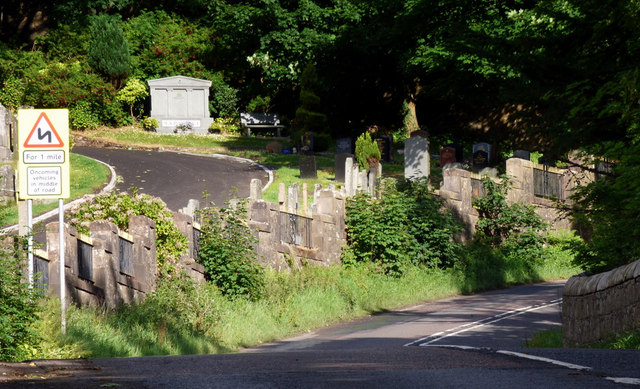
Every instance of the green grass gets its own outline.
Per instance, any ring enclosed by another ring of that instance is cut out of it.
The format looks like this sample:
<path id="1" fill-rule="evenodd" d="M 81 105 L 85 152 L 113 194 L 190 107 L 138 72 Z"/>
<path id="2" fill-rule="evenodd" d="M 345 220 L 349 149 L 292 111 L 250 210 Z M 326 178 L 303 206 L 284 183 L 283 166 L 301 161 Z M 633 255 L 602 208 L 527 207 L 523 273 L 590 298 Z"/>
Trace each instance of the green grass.
<path id="1" fill-rule="evenodd" d="M 102 128 L 97 130 L 80 132 L 74 134 L 98 140 L 112 141 L 126 146 L 139 147 L 159 146 L 194 149 L 193 151 L 201 151 L 206 152 L 212 149 L 216 151 L 239 150 L 245 149 L 266 150 L 266 145 L 270 142 L 277 141 L 285 145 L 289 142 L 281 138 L 247 137 L 239 135 L 221 135 L 209 134 L 205 135 L 187 134 L 181 135 L 156 133 L 133 128 L 124 128 L 118 129 L 106 128 Z"/>
<path id="2" fill-rule="evenodd" d="M 103 165 L 87 157 L 71 153 L 70 164 L 70 199 L 68 201 L 79 198 L 86 194 L 96 193 L 102 186 L 104 186 L 109 178 L 109 170 Z M 18 212 L 16 203 L 13 200 L 6 209 L 0 209 L 0 226 L 12 225 L 18 223 Z M 57 201 L 45 203 L 34 201 L 33 210 L 34 217 L 41 214 L 56 208 L 58 206 Z"/>
<path id="3" fill-rule="evenodd" d="M 527 342 L 525 346 L 532 348 L 562 348 L 562 329 L 551 329 L 536 333 L 532 338 L 532 339 Z"/>

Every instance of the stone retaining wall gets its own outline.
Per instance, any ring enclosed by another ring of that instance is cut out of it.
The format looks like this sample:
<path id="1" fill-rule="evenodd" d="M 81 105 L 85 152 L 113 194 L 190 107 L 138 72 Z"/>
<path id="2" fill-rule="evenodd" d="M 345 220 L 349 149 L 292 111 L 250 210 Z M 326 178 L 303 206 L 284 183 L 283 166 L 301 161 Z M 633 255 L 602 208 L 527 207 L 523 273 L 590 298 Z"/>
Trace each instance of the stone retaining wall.
<path id="1" fill-rule="evenodd" d="M 582 346 L 600 340 L 606 339 L 616 334 L 640 328 L 640 260 L 604 273 L 591 276 L 573 276 L 565 285 L 563 291 L 562 317 L 563 323 L 563 343 L 565 347 L 571 347 Z"/>
<path id="2" fill-rule="evenodd" d="M 507 196 L 507 203 L 512 204 L 518 202 L 522 204 L 531 204 L 535 206 L 535 211 L 539 215 L 555 229 L 571 229 L 571 224 L 569 220 L 556 206 L 553 200 L 536 196 L 534 192 L 534 169 L 543 170 L 541 169 L 551 170 L 556 174 L 562 175 L 562 182 L 565 198 L 569 195 L 576 185 L 575 172 L 570 169 L 565 170 L 542 166 L 526 160 L 515 158 L 509 158 L 506 163 L 506 174 L 512 181 L 512 186 Z M 447 207 L 451 209 L 456 217 L 464 223 L 465 231 L 459 239 L 466 241 L 472 237 L 478 220 L 478 214 L 472 204 L 473 197 L 478 196 L 482 190 L 480 181 L 483 176 L 463 169 L 455 168 L 443 169 L 443 182 L 436 194 L 445 199 Z"/>

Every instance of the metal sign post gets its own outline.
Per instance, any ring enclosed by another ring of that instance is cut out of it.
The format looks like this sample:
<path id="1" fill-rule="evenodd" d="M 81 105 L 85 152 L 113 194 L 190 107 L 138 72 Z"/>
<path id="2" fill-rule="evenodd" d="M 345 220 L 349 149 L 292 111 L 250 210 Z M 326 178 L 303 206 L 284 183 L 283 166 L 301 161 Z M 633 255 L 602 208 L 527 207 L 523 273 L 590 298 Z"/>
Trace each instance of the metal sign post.
<path id="1" fill-rule="evenodd" d="M 64 224 L 63 199 L 70 197 L 69 146 L 69 128 L 68 109 L 20 109 L 18 113 L 18 140 L 19 156 L 18 165 L 19 199 L 28 199 L 28 211 L 29 238 L 28 249 L 28 272 L 30 287 L 33 282 L 33 268 L 32 199 L 59 199 L 59 259 L 61 315 L 61 333 L 66 333 L 66 291 L 65 268 Z"/>

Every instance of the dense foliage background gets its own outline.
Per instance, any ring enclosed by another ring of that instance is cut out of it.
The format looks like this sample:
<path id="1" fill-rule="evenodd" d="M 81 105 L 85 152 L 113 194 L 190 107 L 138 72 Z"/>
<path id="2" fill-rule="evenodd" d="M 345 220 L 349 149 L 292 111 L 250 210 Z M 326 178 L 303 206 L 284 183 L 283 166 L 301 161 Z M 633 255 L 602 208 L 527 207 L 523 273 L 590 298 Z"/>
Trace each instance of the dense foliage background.
<path id="1" fill-rule="evenodd" d="M 128 124 L 144 115 L 146 96 L 145 83 L 147 79 L 180 74 L 213 80 L 210 109 L 216 117 L 235 119 L 241 110 L 276 111 L 299 132 L 312 122 L 301 119 L 312 112 L 323 136 L 354 136 L 372 128 L 402 137 L 410 130 L 426 128 L 434 139 L 464 143 L 476 140 L 489 141 L 504 149 L 528 149 L 545 154 L 546 161 L 569 161 L 568 152 L 581 149 L 585 156 L 580 163 L 593 168 L 605 160 L 615 163 L 598 182 L 575 194 L 575 206 L 569 210 L 581 224 L 588 240 L 580 255 L 582 265 L 598 271 L 639 256 L 637 226 L 638 209 L 635 198 L 640 186 L 636 178 L 640 106 L 640 43 L 639 2 L 619 0 L 473 0 L 274 0 L 177 0 L 158 2 L 143 0 L 87 0 L 31 1 L 7 0 L 0 5 L 0 103 L 14 109 L 23 105 L 69 108 L 72 127 L 81 129 Z M 313 88 L 303 89 L 302 74 L 311 63 L 315 69 Z"/>

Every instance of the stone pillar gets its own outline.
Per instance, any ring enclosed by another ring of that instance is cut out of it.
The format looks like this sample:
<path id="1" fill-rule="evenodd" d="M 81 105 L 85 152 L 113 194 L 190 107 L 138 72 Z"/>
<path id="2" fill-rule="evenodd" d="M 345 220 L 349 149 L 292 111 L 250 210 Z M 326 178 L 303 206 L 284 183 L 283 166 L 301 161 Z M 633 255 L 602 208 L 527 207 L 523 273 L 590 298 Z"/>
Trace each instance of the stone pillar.
<path id="1" fill-rule="evenodd" d="M 48 290 L 50 295 L 60 296 L 60 281 L 59 260 L 60 256 L 59 233 L 59 222 L 53 222 L 46 225 L 46 235 L 47 249 L 49 260 L 49 288 Z M 66 288 L 65 293 L 67 304 L 72 300 L 73 295 L 72 278 L 77 277 L 77 231 L 75 228 L 65 224 L 64 229 L 64 238 L 65 249 L 64 253 L 65 261 L 65 273 Z"/>
<path id="2" fill-rule="evenodd" d="M 344 185 L 347 196 L 352 196 L 353 194 L 352 190 L 353 188 L 353 157 L 349 157 L 345 159 L 345 185 Z"/>
<path id="3" fill-rule="evenodd" d="M 282 211 L 286 210 L 286 188 L 285 184 L 281 182 L 279 185 L 278 199 L 279 209 Z"/>
<path id="4" fill-rule="evenodd" d="M 307 213 L 308 215 L 308 187 L 307 183 L 303 183 L 302 190 L 302 204 L 303 202 L 302 209 L 302 214 L 306 215 Z"/>
<path id="5" fill-rule="evenodd" d="M 376 195 L 375 194 L 376 173 L 377 168 L 372 166 L 370 169 L 368 176 L 368 189 L 367 187 L 368 193 L 372 196 Z"/>
<path id="6" fill-rule="evenodd" d="M 289 213 L 297 213 L 299 209 L 299 197 L 298 199 L 299 193 L 299 185 L 298 183 L 294 183 L 289 186 L 288 191 L 288 206 L 287 208 Z"/>
<path id="7" fill-rule="evenodd" d="M 0 104 L 0 163 L 6 163 L 12 161 L 12 144 L 11 146 L 12 136 L 11 129 L 13 121 L 11 111 L 6 108 Z"/>
<path id="8" fill-rule="evenodd" d="M 117 283 L 120 274 L 118 230 L 116 225 L 107 221 L 94 221 L 89 224 L 91 243 L 93 246 L 92 255 L 93 277 L 93 284 L 97 287 L 102 289 L 104 293 L 104 302 L 107 307 L 114 308 L 118 306 L 122 300 L 131 301 L 131 296 L 121 296 Z"/>
<path id="9" fill-rule="evenodd" d="M 262 199 L 262 183 L 260 179 L 255 178 L 251 180 L 250 187 L 250 199 L 254 200 L 258 200 Z"/>
<path id="10" fill-rule="evenodd" d="M 200 208 L 200 204 L 199 200 L 194 199 L 190 199 L 188 202 L 187 206 L 181 209 L 180 211 L 184 214 L 190 216 L 196 220 L 197 212 Z"/>
<path id="11" fill-rule="evenodd" d="M 147 293 L 155 290 L 156 284 L 156 278 L 158 274 L 158 269 L 156 251 L 156 239 L 155 222 L 151 219 L 145 216 L 132 216 L 129 221 L 129 234 L 133 237 L 134 241 L 133 252 L 134 262 L 133 266 L 136 279 L 142 284 Z"/>

